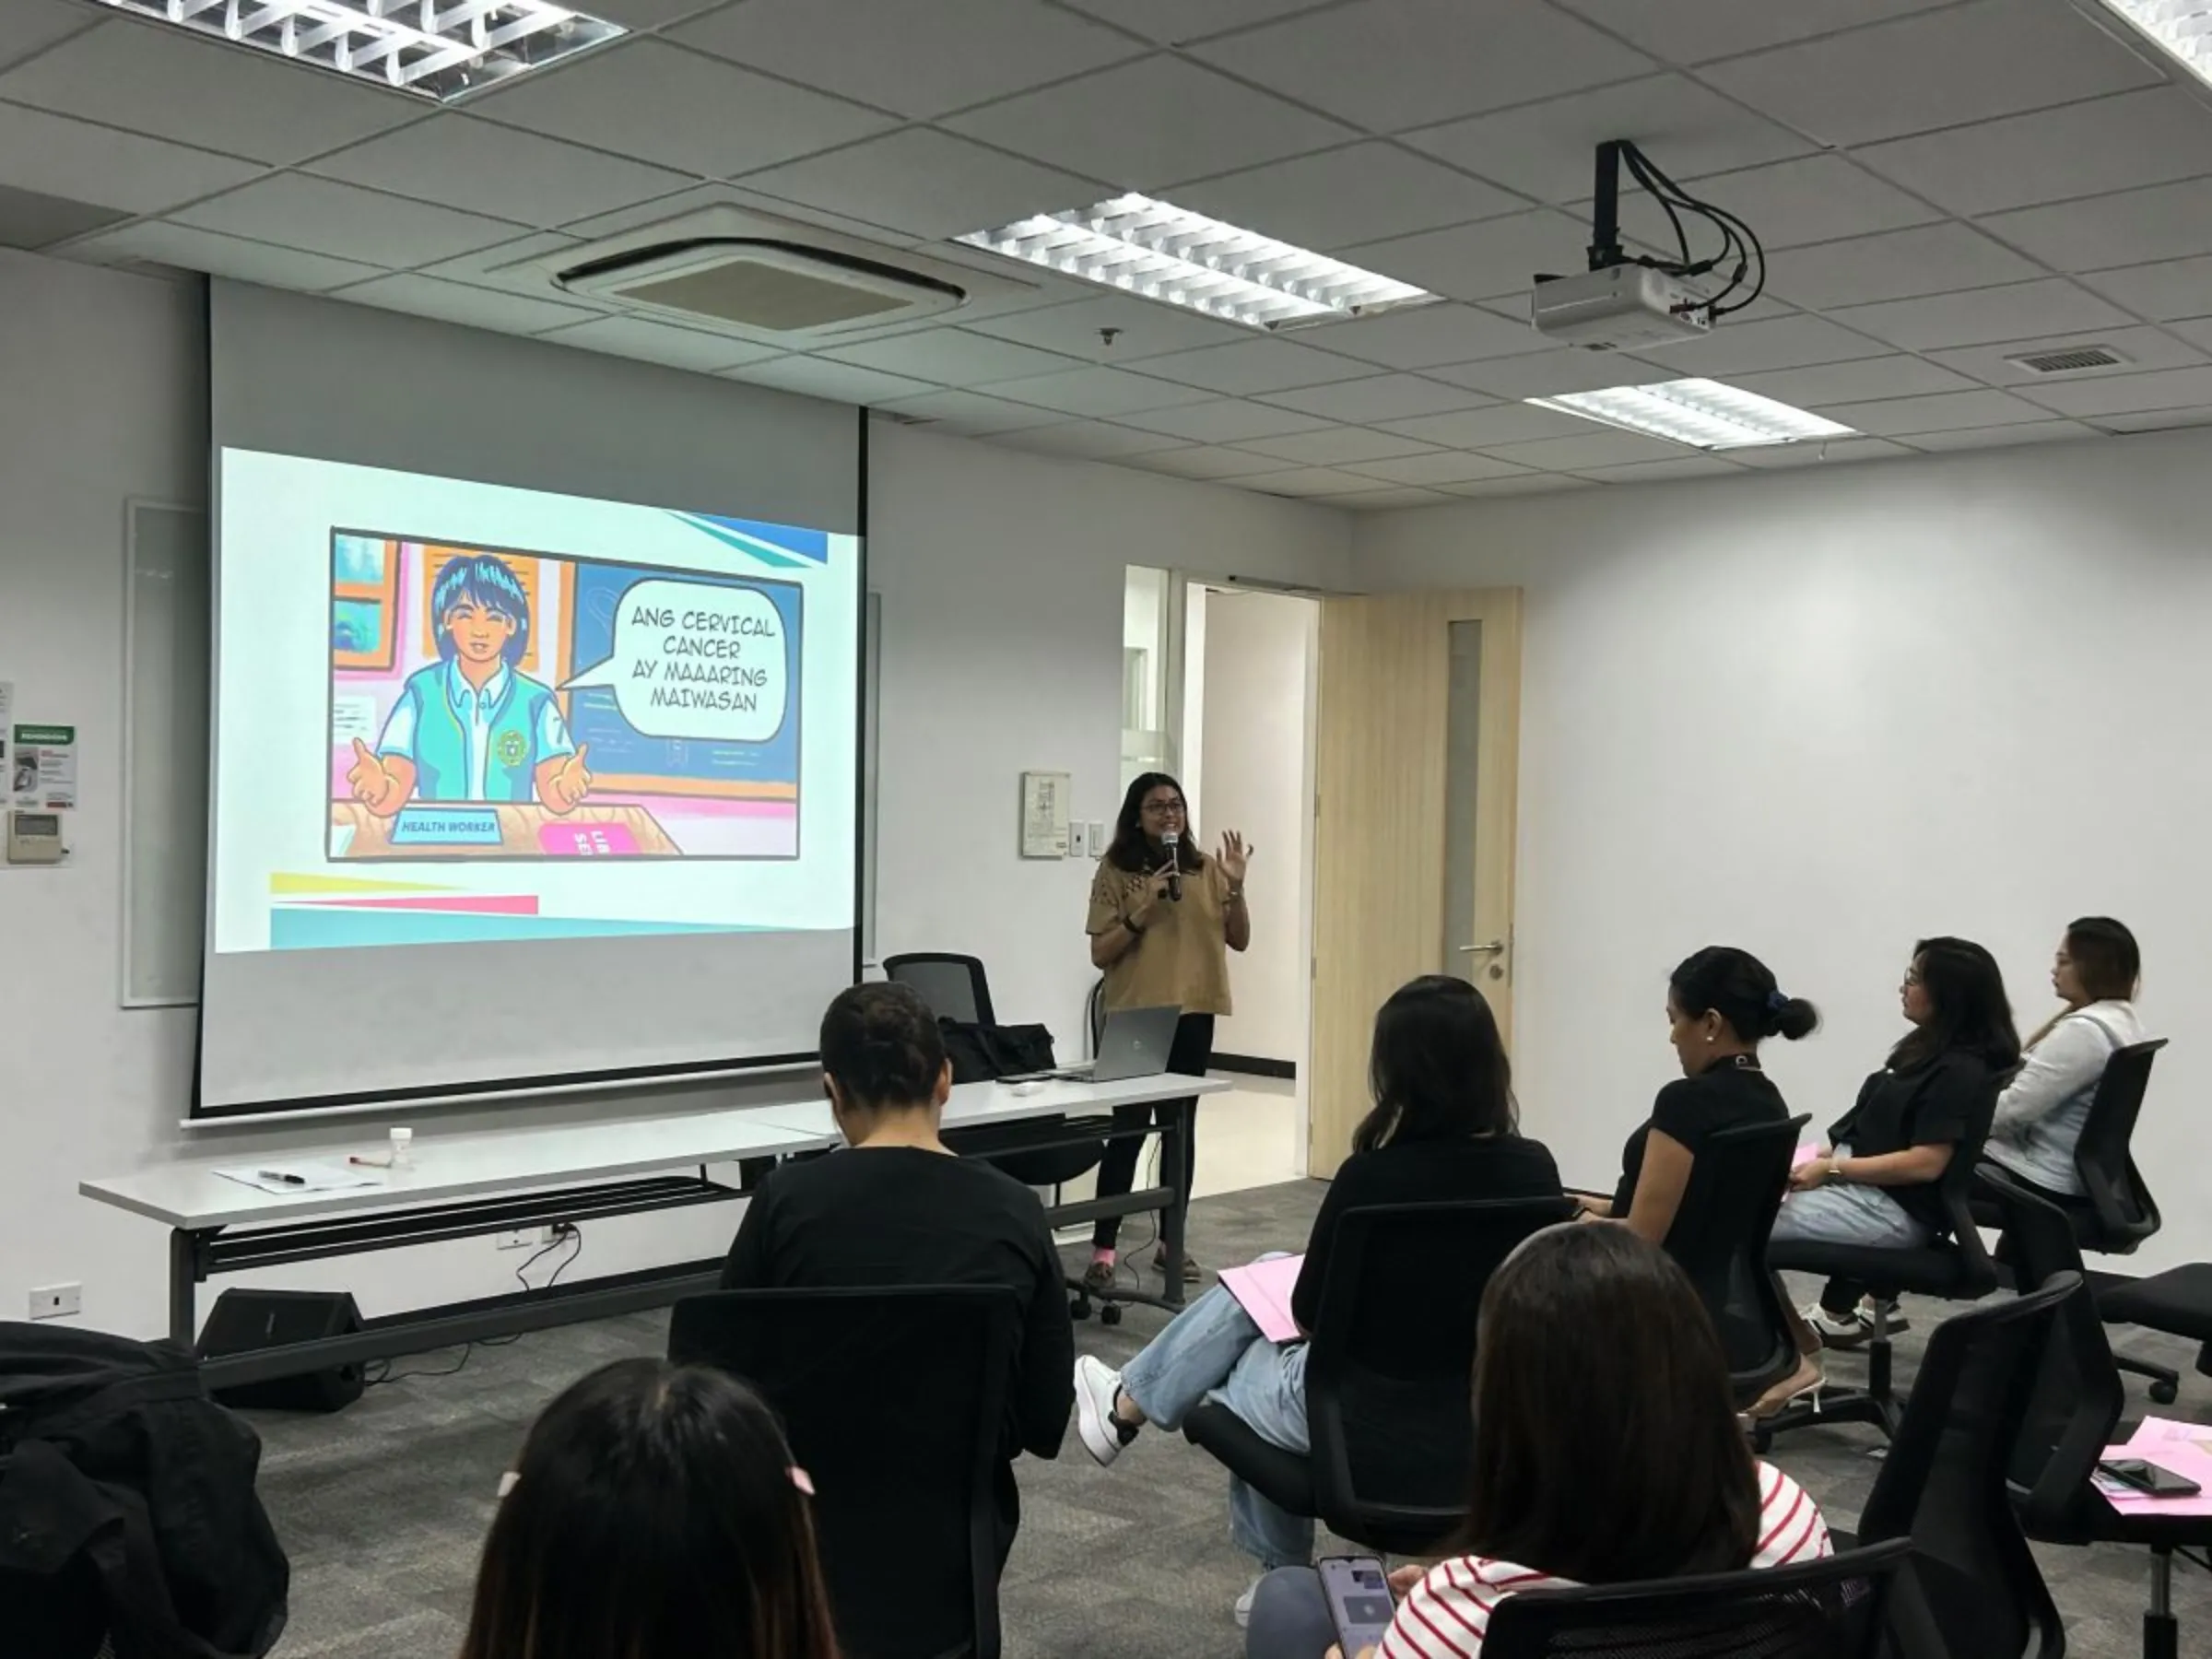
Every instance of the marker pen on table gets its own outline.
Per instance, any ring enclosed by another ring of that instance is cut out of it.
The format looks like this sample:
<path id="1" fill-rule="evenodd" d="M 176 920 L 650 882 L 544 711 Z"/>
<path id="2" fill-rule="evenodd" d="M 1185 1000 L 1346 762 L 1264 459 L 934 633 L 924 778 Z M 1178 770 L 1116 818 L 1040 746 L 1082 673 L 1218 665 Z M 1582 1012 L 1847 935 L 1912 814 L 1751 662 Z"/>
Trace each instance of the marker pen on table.
<path id="1" fill-rule="evenodd" d="M 274 1171 L 259 1171 L 256 1178 L 261 1181 L 276 1182 L 293 1186 L 306 1186 L 307 1179 L 295 1173 Z"/>

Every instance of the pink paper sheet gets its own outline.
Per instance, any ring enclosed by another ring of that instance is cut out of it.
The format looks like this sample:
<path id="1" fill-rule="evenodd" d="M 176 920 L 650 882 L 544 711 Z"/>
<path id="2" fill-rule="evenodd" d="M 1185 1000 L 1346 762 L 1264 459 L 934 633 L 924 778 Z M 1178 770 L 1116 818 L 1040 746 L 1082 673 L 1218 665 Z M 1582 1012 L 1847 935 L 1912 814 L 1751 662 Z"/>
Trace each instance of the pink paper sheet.
<path id="1" fill-rule="evenodd" d="M 2183 1517 L 2212 1516 L 2212 1426 L 2147 1417 L 2126 1446 L 2107 1448 L 2106 1458 L 2135 1458 L 2147 1461 L 2198 1483 L 2205 1490 L 2193 1497 L 2161 1498 L 2112 1488 L 2112 1484 L 2100 1479 L 2099 1488 L 2115 1511 L 2124 1514 Z"/>
<path id="2" fill-rule="evenodd" d="M 1279 1343 L 1294 1340 L 1300 1335 L 1291 1308 L 1293 1292 L 1304 1258 L 1302 1254 L 1279 1257 L 1224 1270 L 1218 1275 L 1221 1284 L 1230 1291 L 1267 1340 Z"/>
<path id="3" fill-rule="evenodd" d="M 1801 1167 L 1820 1155 L 1822 1150 L 1820 1144 L 1817 1142 L 1801 1144 L 1796 1149 L 1792 1163 L 1792 1170 Z"/>

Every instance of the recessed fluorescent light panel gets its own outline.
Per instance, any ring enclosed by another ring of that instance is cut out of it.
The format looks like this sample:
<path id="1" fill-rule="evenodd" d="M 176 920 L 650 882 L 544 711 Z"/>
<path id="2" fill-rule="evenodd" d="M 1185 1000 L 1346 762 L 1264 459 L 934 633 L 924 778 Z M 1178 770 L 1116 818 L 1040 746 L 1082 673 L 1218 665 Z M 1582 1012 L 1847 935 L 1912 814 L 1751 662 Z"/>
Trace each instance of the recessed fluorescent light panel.
<path id="1" fill-rule="evenodd" d="M 542 0 L 100 0 L 114 9 L 444 103 L 624 34 L 620 26 Z"/>
<path id="2" fill-rule="evenodd" d="M 1260 329 L 1277 330 L 1433 302 L 1439 295 L 1145 195 L 1131 193 L 1080 209 L 1034 216 L 1001 228 L 961 236 L 957 241 L 1072 276 Z"/>
<path id="3" fill-rule="evenodd" d="M 1719 450 L 1779 444 L 1853 435 L 1853 429 L 1779 402 L 1706 379 L 1685 380 L 1528 399 L 1531 404 L 1700 449 Z"/>
<path id="4" fill-rule="evenodd" d="M 2212 83 L 2212 13 L 2201 0 L 2098 0 L 2104 9 L 2121 18 L 2200 79 Z"/>

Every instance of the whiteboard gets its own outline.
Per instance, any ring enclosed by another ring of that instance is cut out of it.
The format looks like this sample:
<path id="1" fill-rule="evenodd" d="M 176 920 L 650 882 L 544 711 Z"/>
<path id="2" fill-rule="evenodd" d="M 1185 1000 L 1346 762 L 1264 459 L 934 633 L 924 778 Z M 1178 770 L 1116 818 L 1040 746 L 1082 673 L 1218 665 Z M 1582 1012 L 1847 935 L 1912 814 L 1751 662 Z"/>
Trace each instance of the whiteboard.
<path id="1" fill-rule="evenodd" d="M 206 514 L 198 509 L 136 500 L 127 506 L 124 677 L 124 888 L 120 1005 L 125 1007 L 188 1006 L 199 999 L 205 910 L 209 743 L 210 566 Z"/>

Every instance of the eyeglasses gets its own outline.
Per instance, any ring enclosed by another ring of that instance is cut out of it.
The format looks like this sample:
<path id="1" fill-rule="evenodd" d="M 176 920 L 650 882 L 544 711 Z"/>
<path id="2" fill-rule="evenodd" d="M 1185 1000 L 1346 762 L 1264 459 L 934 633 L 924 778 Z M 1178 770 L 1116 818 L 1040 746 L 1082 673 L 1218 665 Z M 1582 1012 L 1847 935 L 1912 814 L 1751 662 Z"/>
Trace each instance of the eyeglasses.
<path id="1" fill-rule="evenodd" d="M 1181 817 L 1185 815 L 1185 806 L 1180 802 L 1145 802 L 1140 809 L 1145 815 L 1161 817 Z"/>

